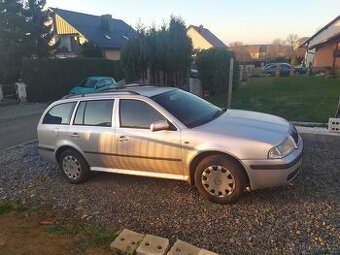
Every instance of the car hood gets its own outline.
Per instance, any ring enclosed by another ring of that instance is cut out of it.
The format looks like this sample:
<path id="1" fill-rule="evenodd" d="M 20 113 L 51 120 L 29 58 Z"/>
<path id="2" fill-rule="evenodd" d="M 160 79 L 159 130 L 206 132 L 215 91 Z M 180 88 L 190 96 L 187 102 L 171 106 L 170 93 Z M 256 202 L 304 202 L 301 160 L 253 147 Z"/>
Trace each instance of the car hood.
<path id="1" fill-rule="evenodd" d="M 89 88 L 77 86 L 75 87 L 73 87 L 70 92 L 72 94 L 74 94 L 89 93 L 97 91 L 93 88 Z"/>
<path id="2" fill-rule="evenodd" d="M 238 110 L 227 110 L 225 113 L 216 119 L 206 124 L 195 128 L 197 131 L 213 133 L 219 135 L 227 136 L 249 140 L 275 145 L 280 144 L 287 136 L 290 132 L 291 128 L 291 124 L 286 120 L 277 116 L 257 112 Z"/>

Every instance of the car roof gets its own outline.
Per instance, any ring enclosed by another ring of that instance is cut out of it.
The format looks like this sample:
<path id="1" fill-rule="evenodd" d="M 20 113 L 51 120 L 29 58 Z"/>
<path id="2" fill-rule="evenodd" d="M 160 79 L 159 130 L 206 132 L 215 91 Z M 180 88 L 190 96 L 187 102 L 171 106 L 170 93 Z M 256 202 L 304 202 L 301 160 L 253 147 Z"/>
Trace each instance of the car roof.
<path id="1" fill-rule="evenodd" d="M 88 79 L 94 80 L 109 79 L 113 79 L 113 77 L 103 76 L 90 76 L 85 79 Z"/>
<path id="2" fill-rule="evenodd" d="M 68 95 L 63 98 L 64 99 L 77 99 L 86 97 L 88 99 L 93 98 L 104 97 L 108 97 L 118 95 L 139 95 L 147 97 L 152 97 L 169 91 L 176 90 L 176 88 L 172 87 L 168 87 L 146 86 L 142 86 L 138 85 L 138 86 L 129 86 L 122 88 L 114 89 L 110 89 L 105 91 L 99 92 L 93 92 L 81 94 L 72 95 Z"/>
<path id="3" fill-rule="evenodd" d="M 120 89 L 117 91 L 131 91 L 143 96 L 150 97 L 160 94 L 176 89 L 177 88 L 171 87 L 167 87 L 149 86 L 131 86 L 133 87 L 128 87 L 125 89 Z"/>

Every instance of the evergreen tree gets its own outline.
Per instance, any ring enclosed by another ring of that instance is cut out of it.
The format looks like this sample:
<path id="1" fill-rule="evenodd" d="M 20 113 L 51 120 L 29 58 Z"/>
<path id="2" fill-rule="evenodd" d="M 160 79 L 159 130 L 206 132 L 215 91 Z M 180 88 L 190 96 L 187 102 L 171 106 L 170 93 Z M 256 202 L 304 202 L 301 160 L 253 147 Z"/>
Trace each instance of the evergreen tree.
<path id="1" fill-rule="evenodd" d="M 26 18 L 26 29 L 25 52 L 25 56 L 29 58 L 39 58 L 46 57 L 50 56 L 51 52 L 54 48 L 50 44 L 53 37 L 52 25 L 50 24 L 50 20 L 48 10 L 43 10 L 46 4 L 46 0 L 26 0 L 24 3 L 24 9 L 23 13 Z"/>
<path id="2" fill-rule="evenodd" d="M 137 36 L 127 41 L 122 51 L 122 56 L 121 58 L 127 79 L 130 80 L 145 79 L 148 69 L 150 72 L 150 83 L 157 84 L 168 85 L 178 87 L 183 87 L 186 82 L 189 73 L 189 69 L 191 61 L 192 47 L 191 39 L 186 34 L 186 27 L 182 19 L 175 17 L 171 17 L 169 25 L 164 24 L 159 30 L 154 26 L 147 30 L 143 27 L 139 27 Z"/>
<path id="3" fill-rule="evenodd" d="M 23 52 L 23 42 L 25 39 L 25 18 L 23 15 L 22 3 L 18 0 L 0 0 L 0 83 L 10 83 L 18 80 L 20 72 L 22 62 Z"/>
<path id="4" fill-rule="evenodd" d="M 81 50 L 80 52 L 83 57 L 96 58 L 103 58 L 103 54 L 101 49 L 97 46 L 90 42 L 86 42 L 81 46 Z"/>

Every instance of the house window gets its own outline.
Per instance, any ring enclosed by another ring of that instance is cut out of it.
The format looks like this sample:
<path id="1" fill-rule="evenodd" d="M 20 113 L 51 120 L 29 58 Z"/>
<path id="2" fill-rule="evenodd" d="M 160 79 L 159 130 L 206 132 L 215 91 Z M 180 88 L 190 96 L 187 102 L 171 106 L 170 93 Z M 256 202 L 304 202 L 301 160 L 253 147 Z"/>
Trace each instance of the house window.
<path id="1" fill-rule="evenodd" d="M 338 50 L 334 50 L 333 56 L 337 58 L 338 57 L 340 57 L 340 49 L 336 49 Z"/>

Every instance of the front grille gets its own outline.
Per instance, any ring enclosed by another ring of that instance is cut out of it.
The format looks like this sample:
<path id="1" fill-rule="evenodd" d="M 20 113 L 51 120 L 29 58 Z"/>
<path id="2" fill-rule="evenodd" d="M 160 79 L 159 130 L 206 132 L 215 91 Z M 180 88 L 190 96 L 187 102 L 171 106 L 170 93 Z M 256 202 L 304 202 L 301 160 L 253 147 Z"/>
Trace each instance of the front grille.
<path id="1" fill-rule="evenodd" d="M 298 138 L 298 133 L 295 127 L 293 127 L 291 132 L 291 136 L 292 136 L 296 144 L 298 144 L 299 136 Z"/>

